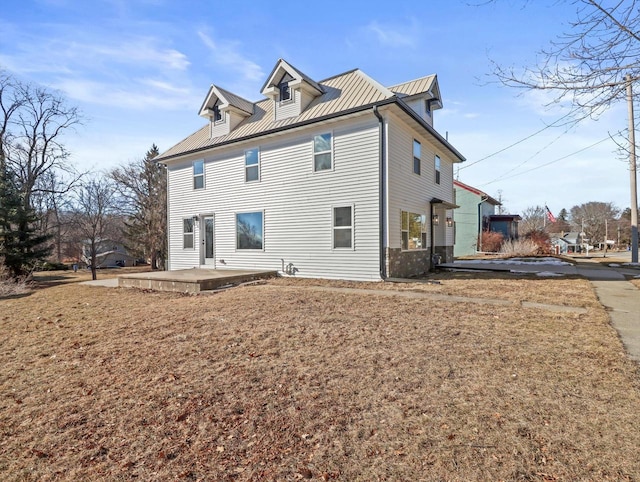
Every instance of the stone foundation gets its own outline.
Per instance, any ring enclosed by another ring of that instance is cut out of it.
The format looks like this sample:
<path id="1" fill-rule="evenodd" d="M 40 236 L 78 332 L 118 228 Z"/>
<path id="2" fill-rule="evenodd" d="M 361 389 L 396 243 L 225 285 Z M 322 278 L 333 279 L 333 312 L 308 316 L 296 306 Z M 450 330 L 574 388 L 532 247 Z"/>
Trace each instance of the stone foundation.
<path id="1" fill-rule="evenodd" d="M 397 248 L 387 248 L 387 276 L 393 278 L 406 278 L 419 276 L 429 271 L 432 267 L 430 250 L 420 251 L 403 251 Z M 435 254 L 440 255 L 442 263 L 448 263 L 453 261 L 453 246 L 439 246 L 434 249 Z"/>

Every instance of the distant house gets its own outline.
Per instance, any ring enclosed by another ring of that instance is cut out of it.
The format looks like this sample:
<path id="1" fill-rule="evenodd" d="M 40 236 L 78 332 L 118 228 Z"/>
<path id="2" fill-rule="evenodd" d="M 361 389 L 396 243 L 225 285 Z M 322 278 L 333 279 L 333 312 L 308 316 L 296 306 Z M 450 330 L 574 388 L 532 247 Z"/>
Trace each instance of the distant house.
<path id="1" fill-rule="evenodd" d="M 428 271 L 437 256 L 449 261 L 453 254 L 453 165 L 466 159 L 434 128 L 433 113 L 443 105 L 436 75 L 385 87 L 357 68 L 317 82 L 280 58 L 260 90 L 265 98 L 254 103 L 213 84 L 198 111 L 208 124 L 156 158 L 168 168 L 169 269 L 204 268 L 268 269 L 295 276 L 363 280 L 379 280 L 388 277 L 404 277 Z"/>
<path id="2" fill-rule="evenodd" d="M 522 218 L 518 215 L 510 214 L 495 214 L 490 216 L 489 217 L 489 231 L 498 232 L 502 234 L 505 240 L 514 240 L 519 238 L 518 229 L 519 222 Z"/>
<path id="3" fill-rule="evenodd" d="M 496 206 L 500 206 L 500 202 L 486 193 L 478 189 L 454 179 L 453 183 L 455 192 L 455 202 L 459 207 L 455 212 L 455 233 L 454 256 L 456 257 L 472 255 L 481 250 L 478 244 L 480 232 L 490 229 L 490 217 L 494 215 Z"/>
<path id="4" fill-rule="evenodd" d="M 104 239 L 96 242 L 97 247 L 96 264 L 97 268 L 122 267 L 127 267 L 136 265 L 136 260 L 134 256 L 129 255 L 126 249 L 122 243 L 108 239 Z M 82 255 L 81 259 L 88 267 L 91 263 L 91 251 L 89 242 L 85 241 L 82 245 Z"/>

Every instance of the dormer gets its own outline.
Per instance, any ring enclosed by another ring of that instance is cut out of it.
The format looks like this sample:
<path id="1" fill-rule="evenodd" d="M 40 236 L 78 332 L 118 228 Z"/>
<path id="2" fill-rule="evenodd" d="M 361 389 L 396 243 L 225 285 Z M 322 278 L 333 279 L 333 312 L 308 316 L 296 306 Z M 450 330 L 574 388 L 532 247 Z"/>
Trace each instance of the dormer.
<path id="1" fill-rule="evenodd" d="M 277 63 L 262 89 L 262 94 L 271 99 L 274 103 L 274 120 L 280 120 L 300 115 L 313 100 L 324 93 L 323 87 L 282 59 L 280 59 Z"/>
<path id="2" fill-rule="evenodd" d="M 431 126 L 433 126 L 433 111 L 443 107 L 440 91 L 436 74 L 425 77 L 393 86 L 388 89 L 400 98 Z"/>
<path id="3" fill-rule="evenodd" d="M 210 120 L 210 137 L 213 138 L 222 136 L 230 133 L 236 126 L 253 113 L 253 104 L 250 102 L 215 85 L 211 85 L 206 98 L 200 110 L 199 115 Z"/>

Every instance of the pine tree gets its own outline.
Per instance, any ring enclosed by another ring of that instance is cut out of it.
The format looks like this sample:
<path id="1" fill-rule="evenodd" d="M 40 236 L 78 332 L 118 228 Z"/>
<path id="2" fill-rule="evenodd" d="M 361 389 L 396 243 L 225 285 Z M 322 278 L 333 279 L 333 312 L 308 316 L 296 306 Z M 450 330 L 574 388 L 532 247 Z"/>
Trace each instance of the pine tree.
<path id="1" fill-rule="evenodd" d="M 45 235 L 37 235 L 34 227 L 37 217 L 34 211 L 24 207 L 24 203 L 19 191 L 16 186 L 15 178 L 4 162 L 0 158 L 0 256 L 11 278 L 17 279 L 28 275 L 35 265 L 49 254 L 50 248 L 42 246 L 50 237 Z"/>

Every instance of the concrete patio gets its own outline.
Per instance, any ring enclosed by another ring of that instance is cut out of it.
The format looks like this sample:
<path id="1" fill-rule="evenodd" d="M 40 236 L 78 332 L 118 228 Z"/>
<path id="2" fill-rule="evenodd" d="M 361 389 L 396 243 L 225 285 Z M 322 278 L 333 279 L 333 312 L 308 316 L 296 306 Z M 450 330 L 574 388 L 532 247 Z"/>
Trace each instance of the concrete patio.
<path id="1" fill-rule="evenodd" d="M 187 293 L 198 293 L 202 291 L 218 289 L 223 286 L 237 284 L 255 280 L 269 278 L 277 276 L 277 271 L 267 270 L 195 269 L 188 269 L 171 271 L 149 272 L 122 275 L 118 277 L 118 286 Z"/>

